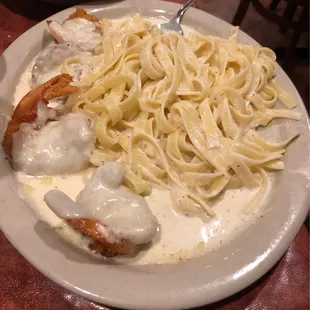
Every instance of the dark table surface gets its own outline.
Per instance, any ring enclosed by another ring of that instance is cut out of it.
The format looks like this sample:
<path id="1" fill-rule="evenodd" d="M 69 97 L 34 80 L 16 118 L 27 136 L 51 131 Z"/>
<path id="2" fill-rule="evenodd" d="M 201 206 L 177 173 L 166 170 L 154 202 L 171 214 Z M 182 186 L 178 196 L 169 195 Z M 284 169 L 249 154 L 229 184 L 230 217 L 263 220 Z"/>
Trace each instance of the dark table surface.
<path id="1" fill-rule="evenodd" d="M 232 310 L 251 309 L 270 310 L 294 309 L 298 310 L 309 309 L 309 233 L 304 224 L 290 247 L 282 258 L 266 275 L 246 289 L 235 295 L 217 303 L 199 309 L 219 309 Z M 26 261 L 9 242 L 1 231 L 0 234 L 0 310 L 41 310 L 45 309 L 52 310 L 70 309 L 77 310 L 112 309 L 107 307 L 91 302 L 64 289 L 47 278 Z M 62 7 L 58 7 L 35 0 L 0 0 L 0 55 L 19 36 L 38 22 L 62 9 Z M 180 3 L 184 0 L 173 0 Z"/>

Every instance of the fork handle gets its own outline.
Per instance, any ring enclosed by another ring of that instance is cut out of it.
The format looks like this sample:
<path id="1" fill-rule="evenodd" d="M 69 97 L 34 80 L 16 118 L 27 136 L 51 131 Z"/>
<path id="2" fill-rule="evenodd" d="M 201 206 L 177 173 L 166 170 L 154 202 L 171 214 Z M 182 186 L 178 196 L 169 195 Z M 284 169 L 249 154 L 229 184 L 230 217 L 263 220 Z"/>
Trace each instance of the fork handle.
<path id="1" fill-rule="evenodd" d="M 180 24 L 183 17 L 188 8 L 192 6 L 196 1 L 197 0 L 190 0 L 184 4 L 179 10 L 176 15 L 173 19 L 179 24 Z"/>

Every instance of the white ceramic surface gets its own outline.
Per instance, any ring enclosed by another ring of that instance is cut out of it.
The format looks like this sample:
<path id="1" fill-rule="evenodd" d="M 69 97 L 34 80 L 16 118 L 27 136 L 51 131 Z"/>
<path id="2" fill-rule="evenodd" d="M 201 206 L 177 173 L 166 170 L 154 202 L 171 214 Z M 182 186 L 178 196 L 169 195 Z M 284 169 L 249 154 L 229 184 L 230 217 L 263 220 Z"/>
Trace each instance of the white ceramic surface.
<path id="1" fill-rule="evenodd" d="M 285 170 L 281 172 L 263 216 L 251 225 L 249 229 L 229 244 L 217 250 L 200 257 L 176 265 L 142 266 L 133 266 L 105 264 L 68 245 L 36 216 L 31 209 L 16 193 L 16 180 L 9 165 L 4 159 L 2 149 L 0 153 L 0 226 L 7 237 L 23 256 L 47 276 L 68 289 L 95 301 L 108 305 L 125 308 L 142 309 L 183 309 L 213 302 L 235 293 L 252 283 L 270 269 L 284 253 L 294 238 L 303 222 L 308 211 L 309 197 L 309 120 L 301 99 L 292 83 L 279 66 L 277 81 L 300 103 L 298 109 L 304 114 L 299 122 L 283 121 L 284 131 L 301 131 L 302 135 L 290 145 L 285 156 Z M 44 34 L 45 22 L 41 22 L 17 39 L 0 58 L 0 139 L 6 126 L 7 116 L 12 111 L 10 106 L 16 83 L 29 62 L 42 48 Z M 116 18 L 131 15 L 139 11 L 142 15 L 171 17 L 180 8 L 178 4 L 156 1 L 131 0 L 107 4 L 107 1 L 83 6 L 99 17 Z M 227 37 L 231 25 L 204 12 L 190 8 L 183 22 L 202 33 Z M 64 20 L 74 9 L 68 9 L 49 18 L 60 21 Z M 253 44 L 258 44 L 252 39 L 241 31 L 238 42 Z"/>

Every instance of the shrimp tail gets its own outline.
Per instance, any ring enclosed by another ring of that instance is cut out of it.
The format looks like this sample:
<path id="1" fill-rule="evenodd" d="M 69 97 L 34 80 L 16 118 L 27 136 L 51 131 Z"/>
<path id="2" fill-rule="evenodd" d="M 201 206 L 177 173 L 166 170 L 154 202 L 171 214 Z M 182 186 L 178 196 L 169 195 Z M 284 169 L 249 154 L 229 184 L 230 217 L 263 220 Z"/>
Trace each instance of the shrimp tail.
<path id="1" fill-rule="evenodd" d="M 72 81 L 72 77 L 68 74 L 63 74 L 56 76 L 51 79 L 37 88 L 32 90 L 25 95 L 21 100 L 14 111 L 5 131 L 3 140 L 2 145 L 4 150 L 8 157 L 12 158 L 13 138 L 13 134 L 19 131 L 21 123 L 31 123 L 35 121 L 37 117 L 37 108 L 39 102 L 43 103 L 47 105 L 49 100 L 66 95 L 70 95 L 79 91 L 79 88 L 74 86 L 69 85 Z"/>

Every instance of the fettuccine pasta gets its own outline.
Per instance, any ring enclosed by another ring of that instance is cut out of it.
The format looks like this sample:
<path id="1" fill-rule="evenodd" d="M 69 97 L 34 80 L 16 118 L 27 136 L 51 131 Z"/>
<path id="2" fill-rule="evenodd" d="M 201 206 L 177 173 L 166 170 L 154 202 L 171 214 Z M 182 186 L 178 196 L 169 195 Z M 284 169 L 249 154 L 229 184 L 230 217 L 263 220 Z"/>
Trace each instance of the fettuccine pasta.
<path id="1" fill-rule="evenodd" d="M 103 36 L 102 44 L 88 61 L 93 66 L 93 70 L 82 78 L 82 94 L 73 98 L 73 111 L 85 113 L 91 119 L 95 121 L 97 143 L 90 162 L 97 167 L 108 161 L 117 160 L 123 165 L 125 172 L 125 183 L 139 194 L 147 196 L 155 185 L 171 191 L 171 198 L 177 208 L 184 212 L 205 212 L 212 217 L 216 213 L 209 207 L 208 200 L 217 196 L 235 179 L 239 179 L 245 187 L 266 187 L 266 170 L 280 170 L 284 168 L 283 157 L 286 146 L 296 135 L 280 143 L 271 143 L 263 139 L 256 130 L 260 126 L 267 126 L 274 118 L 288 118 L 298 120 L 301 114 L 291 111 L 296 105 L 293 99 L 274 81 L 276 60 L 275 54 L 268 48 L 239 44 L 236 40 L 237 28 L 233 29 L 229 39 L 191 33 L 187 38 L 174 34 L 161 33 L 156 28 L 149 32 L 150 22 L 139 14 L 120 25 L 106 19 L 101 21 Z M 70 73 L 70 67 L 83 61 L 78 56 L 67 60 L 61 71 Z M 283 105 L 282 109 L 274 108 L 279 99 Z"/>

